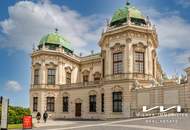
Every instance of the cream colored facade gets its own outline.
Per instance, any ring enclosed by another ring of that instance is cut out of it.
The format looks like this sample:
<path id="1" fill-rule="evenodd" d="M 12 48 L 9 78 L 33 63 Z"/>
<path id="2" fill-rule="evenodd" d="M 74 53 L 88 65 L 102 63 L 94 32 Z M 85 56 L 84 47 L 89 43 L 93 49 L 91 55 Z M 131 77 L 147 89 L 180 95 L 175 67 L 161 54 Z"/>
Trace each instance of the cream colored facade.
<path id="1" fill-rule="evenodd" d="M 83 57 L 71 53 L 67 53 L 63 48 L 58 47 L 54 50 L 49 50 L 46 45 L 34 51 L 31 56 L 32 60 L 31 75 L 30 102 L 30 106 L 33 116 L 35 116 L 37 111 L 43 113 L 47 108 L 47 97 L 54 97 L 54 111 L 49 113 L 50 117 L 54 118 L 69 119 L 73 118 L 86 119 L 97 119 L 120 118 L 132 117 L 142 110 L 142 106 L 145 105 L 150 106 L 166 104 L 168 106 L 181 104 L 183 108 L 190 108 L 189 98 L 186 92 L 190 92 L 189 83 L 181 85 L 174 84 L 173 86 L 163 86 L 164 79 L 163 78 L 163 72 L 159 63 L 156 50 L 159 45 L 155 27 L 147 23 L 146 25 L 138 26 L 128 20 L 119 27 L 107 26 L 101 36 L 99 43 L 102 52 Z M 122 111 L 118 112 L 113 112 L 113 92 L 122 92 Z M 113 55 L 117 53 L 122 53 L 122 73 L 114 74 L 113 59 Z M 135 59 L 135 52 L 141 52 L 144 54 L 143 67 L 143 73 L 136 72 L 135 67 L 136 62 Z M 52 68 L 56 70 L 55 77 L 55 84 L 52 85 L 48 85 L 48 68 Z M 90 95 L 96 95 L 96 112 L 89 112 L 90 107 L 89 98 Z M 63 112 L 63 97 L 68 97 L 68 112 Z M 34 74 L 36 69 L 39 70 L 38 84 L 35 84 Z M 71 84 L 66 83 L 66 74 L 68 71 L 71 75 Z M 34 111 L 34 97 L 37 97 L 37 110 Z M 84 82 L 83 76 L 88 74 L 88 82 Z M 76 117 L 76 111 L 81 111 L 81 115 Z M 188 80 L 190 82 L 190 69 L 186 69 L 189 75 Z M 81 109 L 76 107 L 76 103 L 81 104 Z M 99 81 L 95 81 L 95 77 L 101 78 Z M 102 112 L 102 99 L 104 106 Z M 101 98 L 104 93 L 104 99 Z M 177 97 L 172 99 L 171 96 Z"/>

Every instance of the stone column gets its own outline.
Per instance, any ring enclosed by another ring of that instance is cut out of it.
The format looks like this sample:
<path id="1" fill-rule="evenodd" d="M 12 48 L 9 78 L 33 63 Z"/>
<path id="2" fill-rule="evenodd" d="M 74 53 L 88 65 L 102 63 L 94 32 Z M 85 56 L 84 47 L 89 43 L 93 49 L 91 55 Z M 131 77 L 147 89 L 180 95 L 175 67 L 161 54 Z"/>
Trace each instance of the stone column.
<path id="1" fill-rule="evenodd" d="M 187 80 L 189 85 L 190 83 L 190 67 L 189 67 L 185 69 L 186 75 L 187 73 Z"/>
<path id="2" fill-rule="evenodd" d="M 45 62 L 42 62 L 41 68 L 41 72 L 40 76 L 41 84 L 43 85 L 47 84 L 46 81 L 46 69 Z"/>

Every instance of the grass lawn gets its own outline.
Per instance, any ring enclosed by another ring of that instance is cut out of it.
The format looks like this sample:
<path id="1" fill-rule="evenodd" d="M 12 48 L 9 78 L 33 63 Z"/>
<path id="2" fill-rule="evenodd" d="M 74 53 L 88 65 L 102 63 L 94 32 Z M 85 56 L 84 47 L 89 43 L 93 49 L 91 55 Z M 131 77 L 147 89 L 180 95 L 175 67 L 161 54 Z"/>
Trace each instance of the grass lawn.
<path id="1" fill-rule="evenodd" d="M 9 124 L 8 127 L 8 129 L 21 129 L 22 128 L 22 124 Z"/>

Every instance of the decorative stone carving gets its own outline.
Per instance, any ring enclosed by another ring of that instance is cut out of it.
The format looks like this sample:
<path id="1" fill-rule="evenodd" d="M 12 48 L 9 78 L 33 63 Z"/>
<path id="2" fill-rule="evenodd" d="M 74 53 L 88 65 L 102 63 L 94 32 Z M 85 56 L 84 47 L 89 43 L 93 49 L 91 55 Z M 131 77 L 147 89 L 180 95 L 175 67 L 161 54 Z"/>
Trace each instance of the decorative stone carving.
<path id="1" fill-rule="evenodd" d="M 82 103 L 82 100 L 80 98 L 76 98 L 78 99 L 75 99 L 75 103 Z"/>
<path id="2" fill-rule="evenodd" d="M 126 41 L 126 43 L 131 43 L 132 39 L 131 38 L 127 38 Z"/>
<path id="3" fill-rule="evenodd" d="M 94 90 L 90 90 L 92 91 L 89 91 L 89 95 L 96 95 L 98 93 Z"/>
<path id="4" fill-rule="evenodd" d="M 85 70 L 81 73 L 84 75 L 89 75 L 90 73 L 90 71 L 86 70 Z"/>
<path id="5" fill-rule="evenodd" d="M 72 68 L 70 66 L 66 66 L 68 67 L 65 67 L 65 71 L 69 73 L 73 72 L 72 71 Z"/>
<path id="6" fill-rule="evenodd" d="M 147 46 L 143 44 L 145 43 L 140 42 L 138 44 L 134 44 L 133 47 L 135 51 L 145 52 L 145 50 L 147 47 Z"/>
<path id="7" fill-rule="evenodd" d="M 68 96 L 69 98 L 70 94 L 68 92 L 64 92 L 63 91 L 62 96 Z"/>
<path id="8" fill-rule="evenodd" d="M 123 88 L 118 85 L 117 85 L 113 87 L 112 90 L 114 92 L 118 92 L 123 91 Z"/>
<path id="9" fill-rule="evenodd" d="M 116 43 L 112 48 L 111 46 L 111 51 L 114 53 L 118 52 L 123 51 L 123 50 L 125 46 L 126 45 L 121 45 L 120 43 Z"/>

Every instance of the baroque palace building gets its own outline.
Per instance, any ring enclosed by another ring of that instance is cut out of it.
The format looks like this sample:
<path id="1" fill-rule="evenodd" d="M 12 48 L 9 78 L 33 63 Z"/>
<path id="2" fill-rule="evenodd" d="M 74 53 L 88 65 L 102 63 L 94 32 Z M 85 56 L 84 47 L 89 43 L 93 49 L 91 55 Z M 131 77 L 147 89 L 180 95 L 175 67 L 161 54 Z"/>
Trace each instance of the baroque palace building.
<path id="1" fill-rule="evenodd" d="M 144 17 L 140 10 L 128 3 L 122 8 L 117 10 L 114 14 L 111 20 L 102 34 L 99 43 L 102 52 L 96 54 L 92 54 L 87 56 L 79 56 L 74 53 L 70 42 L 60 35 L 57 31 L 46 35 L 41 39 L 37 50 L 34 50 L 31 56 L 32 60 L 31 75 L 30 100 L 30 108 L 34 117 L 38 111 L 42 113 L 47 110 L 51 118 L 68 119 L 78 118 L 79 119 L 98 119 L 121 118 L 133 117 L 142 110 L 143 105 L 150 107 L 157 105 L 164 105 L 168 107 L 171 105 L 181 105 L 184 111 L 189 111 L 190 106 L 189 102 L 190 96 L 188 95 L 190 91 L 189 87 L 189 83 L 178 84 L 173 80 L 166 80 L 161 67 L 159 63 L 156 51 L 159 45 L 155 26 L 151 25 L 150 19 Z M 190 67 L 186 69 L 189 76 L 190 74 Z"/>

